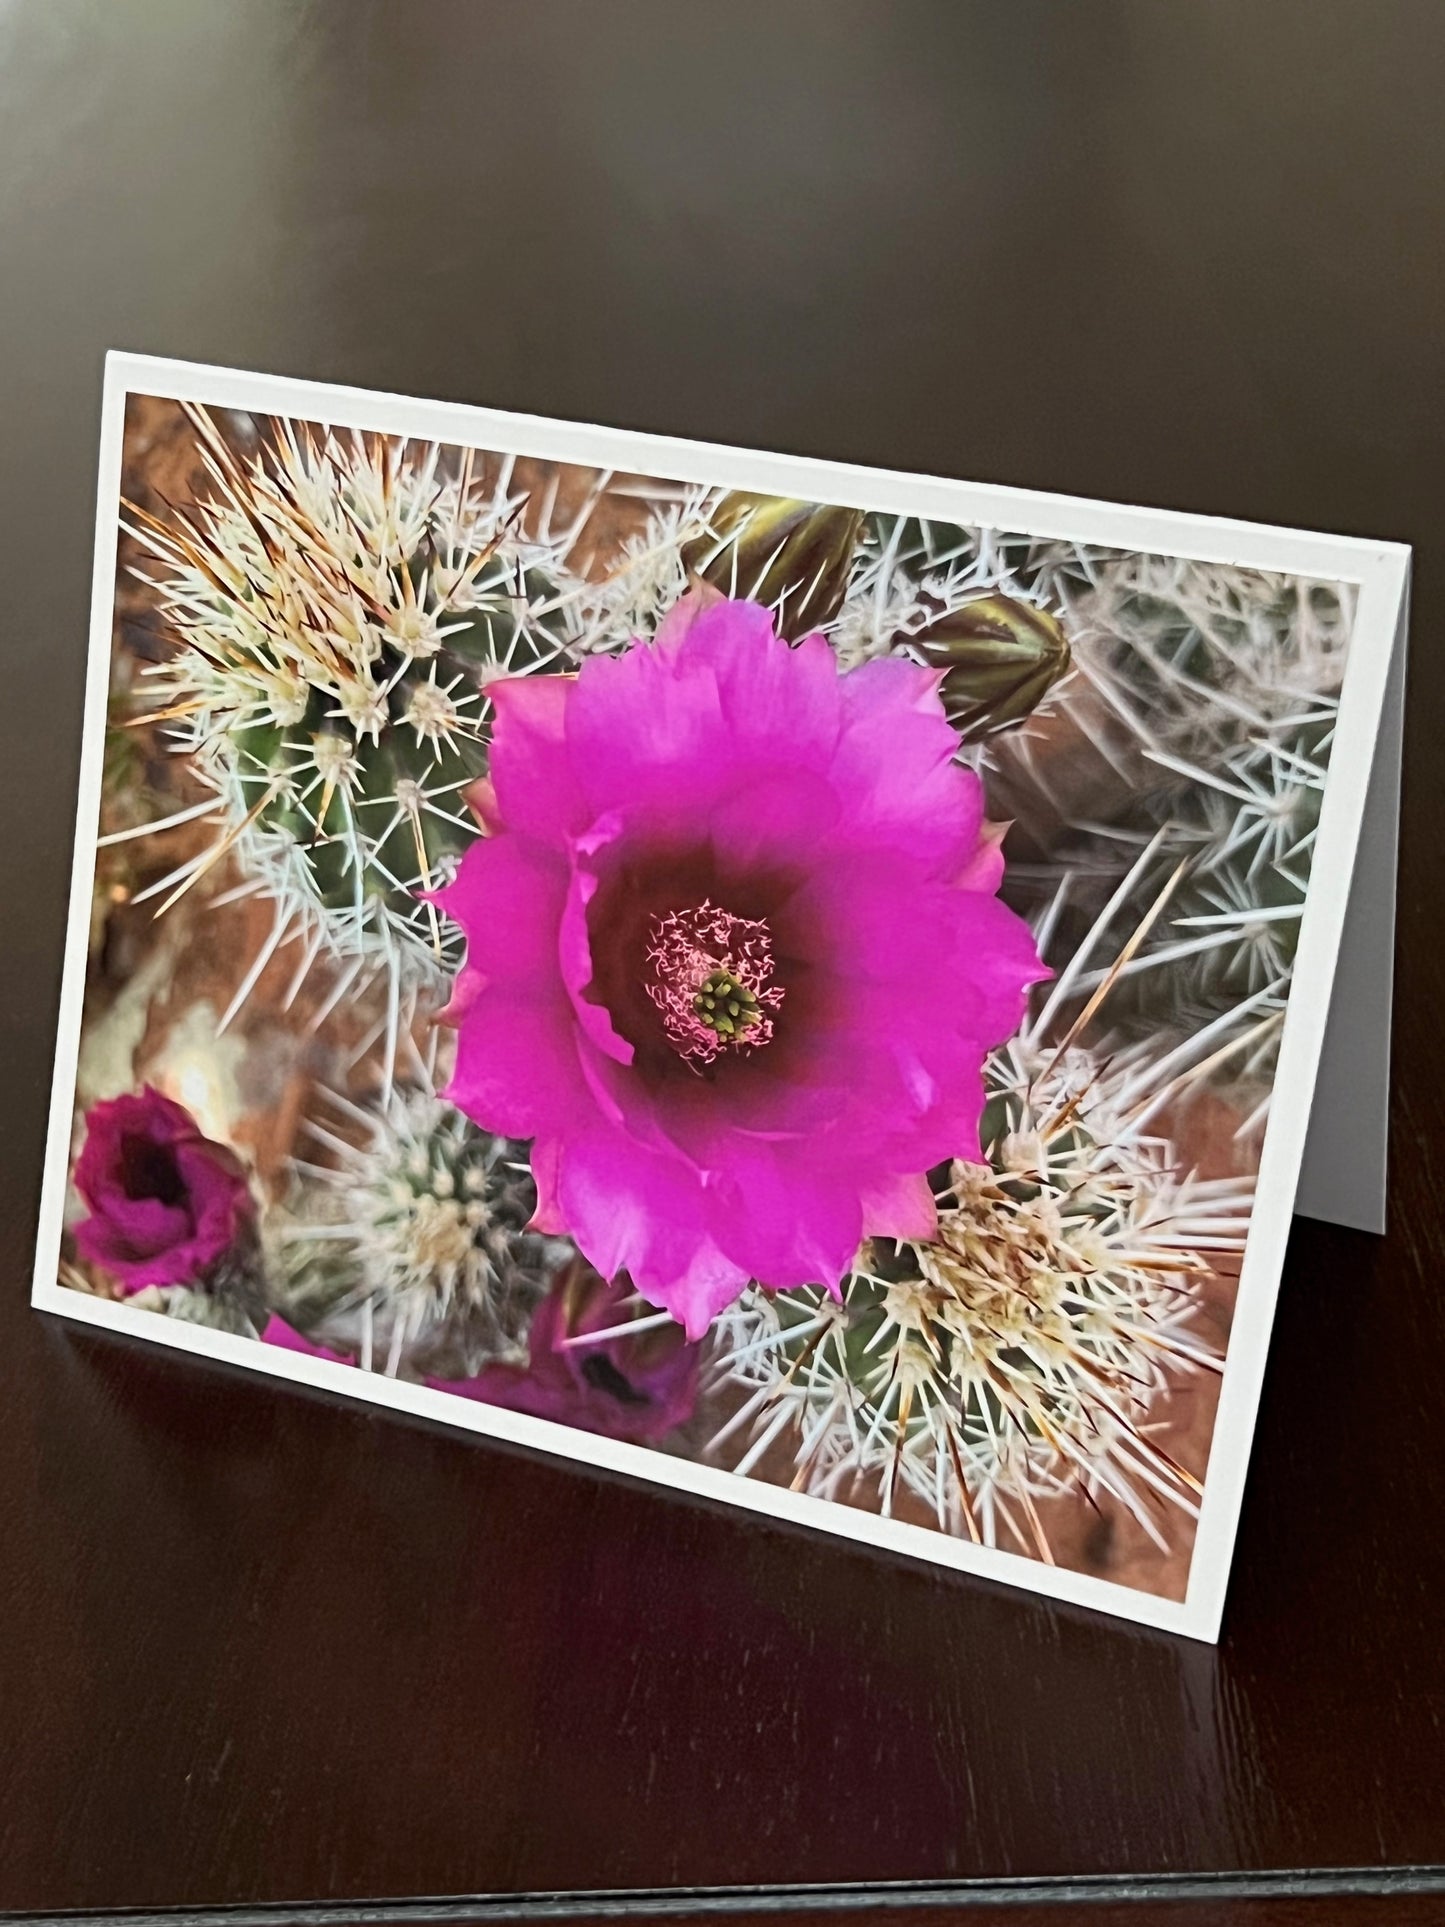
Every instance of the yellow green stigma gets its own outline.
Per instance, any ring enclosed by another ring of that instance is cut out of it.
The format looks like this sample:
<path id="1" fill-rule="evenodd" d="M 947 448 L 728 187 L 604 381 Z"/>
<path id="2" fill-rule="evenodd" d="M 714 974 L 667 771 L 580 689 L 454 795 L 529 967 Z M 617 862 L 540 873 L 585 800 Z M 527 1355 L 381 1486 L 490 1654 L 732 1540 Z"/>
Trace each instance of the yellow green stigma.
<path id="1" fill-rule="evenodd" d="M 713 971 L 704 981 L 693 998 L 693 1009 L 700 1022 L 723 1038 L 730 1038 L 759 1021 L 761 1014 L 756 995 L 726 969 Z"/>

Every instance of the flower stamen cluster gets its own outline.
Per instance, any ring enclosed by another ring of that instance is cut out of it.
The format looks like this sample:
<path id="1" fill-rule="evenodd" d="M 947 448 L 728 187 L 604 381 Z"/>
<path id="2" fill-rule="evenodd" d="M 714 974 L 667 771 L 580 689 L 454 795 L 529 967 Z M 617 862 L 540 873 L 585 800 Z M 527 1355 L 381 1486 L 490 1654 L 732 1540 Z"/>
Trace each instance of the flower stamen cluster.
<path id="1" fill-rule="evenodd" d="M 706 1067 L 726 1050 L 753 1050 L 770 1042 L 775 1032 L 771 1013 L 783 1003 L 783 987 L 773 982 L 772 935 L 766 920 L 740 918 L 704 899 L 700 905 L 651 919 L 647 961 L 651 973 L 646 990 L 662 1016 L 664 1035 L 678 1055 L 698 1069 Z"/>
<path id="2" fill-rule="evenodd" d="M 381 1111 L 363 1111 L 337 1093 L 326 1094 L 339 1130 L 315 1117 L 307 1120 L 307 1132 L 325 1152 L 328 1163 L 298 1166 L 309 1182 L 309 1215 L 290 1229 L 288 1242 L 303 1255 L 321 1245 L 331 1249 L 350 1285 L 336 1304 L 336 1334 L 359 1339 L 361 1354 L 370 1359 L 374 1338 L 389 1337 L 388 1372 L 420 1341 L 468 1371 L 501 1359 L 514 1363 L 525 1357 L 528 1322 L 564 1252 L 560 1245 L 529 1230 L 536 1194 L 520 1145 L 481 1133 L 424 1089 L 395 1092 Z"/>

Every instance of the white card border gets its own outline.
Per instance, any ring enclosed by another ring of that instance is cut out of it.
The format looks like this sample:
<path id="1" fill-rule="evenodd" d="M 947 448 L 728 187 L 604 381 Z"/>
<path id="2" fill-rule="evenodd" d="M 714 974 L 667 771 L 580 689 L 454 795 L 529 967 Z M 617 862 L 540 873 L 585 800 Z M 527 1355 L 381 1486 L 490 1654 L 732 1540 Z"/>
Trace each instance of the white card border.
<path id="1" fill-rule="evenodd" d="M 766 453 L 112 351 L 105 368 L 90 633 L 72 882 L 32 1304 L 66 1317 L 733 1505 L 1195 1639 L 1217 1640 L 1273 1316 L 1389 667 L 1408 580 L 1411 552 L 1405 546 Z M 719 484 L 1054 538 L 1357 583 L 1359 597 L 1258 1180 L 1185 1600 L 1179 1602 L 673 1457 L 523 1415 L 68 1290 L 57 1283 L 72 1127 L 109 682 L 125 404 L 130 394 L 155 396 L 649 474 L 668 480 Z"/>

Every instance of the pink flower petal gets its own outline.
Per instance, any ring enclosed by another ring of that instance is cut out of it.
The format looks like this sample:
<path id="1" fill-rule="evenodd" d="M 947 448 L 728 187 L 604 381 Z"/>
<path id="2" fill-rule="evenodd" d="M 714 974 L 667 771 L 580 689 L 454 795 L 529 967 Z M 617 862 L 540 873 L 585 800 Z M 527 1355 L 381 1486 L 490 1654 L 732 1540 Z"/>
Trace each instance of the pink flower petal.
<path id="1" fill-rule="evenodd" d="M 588 1041 L 606 1056 L 625 1066 L 633 1062 L 634 1047 L 618 1033 L 606 1008 L 586 995 L 595 979 L 586 911 L 598 888 L 598 874 L 587 866 L 587 859 L 616 839 L 621 830 L 621 820 L 614 817 L 573 847 L 573 861 L 558 932 L 558 944 L 562 977 L 578 1021 Z"/>
<path id="2" fill-rule="evenodd" d="M 495 818 L 487 827 L 492 831 L 501 824 L 516 832 L 551 839 L 559 823 L 568 823 L 580 831 L 589 816 L 566 745 L 565 735 L 568 709 L 575 684 L 561 675 L 536 674 L 489 683 L 486 692 L 496 711 L 490 767 Z"/>
<path id="3" fill-rule="evenodd" d="M 902 1239 L 930 1239 L 937 1228 L 937 1212 L 933 1195 L 925 1174 L 881 1176 L 860 1189 L 865 1235 Z"/>
<path id="4" fill-rule="evenodd" d="M 644 1297 L 674 1315 L 692 1339 L 699 1338 L 715 1314 L 735 1299 L 748 1282 L 748 1270 L 724 1255 L 711 1234 L 702 1179 L 682 1158 L 655 1151 L 598 1122 L 571 1132 L 563 1149 L 558 1196 L 561 1213 L 579 1249 L 605 1277 L 626 1271 Z"/>
<path id="5" fill-rule="evenodd" d="M 467 849 L 454 882 L 434 894 L 433 901 L 460 924 L 467 937 L 467 974 L 482 984 L 513 984 L 524 992 L 556 975 L 558 952 L 558 927 L 566 900 L 568 873 L 565 857 L 517 835 L 503 834 L 474 841 Z"/>
<path id="6" fill-rule="evenodd" d="M 959 740 L 947 721 L 937 694 L 939 675 L 898 657 L 864 663 L 841 678 L 845 717 L 831 773 L 841 793 L 850 799 L 858 842 L 880 843 L 956 867 L 976 842 L 983 815 L 983 791 L 978 776 L 955 763 Z"/>
<path id="7" fill-rule="evenodd" d="M 674 652 L 678 672 L 694 678 L 711 675 L 716 685 L 719 718 L 726 729 L 734 752 L 753 764 L 825 769 L 835 754 L 845 715 L 844 688 L 832 650 L 816 633 L 791 646 L 773 633 L 771 615 L 754 604 L 723 602 L 703 613 L 688 632 L 685 651 Z"/>
<path id="8" fill-rule="evenodd" d="M 575 1020 L 559 977 L 526 995 L 519 990 L 485 991 L 476 997 L 459 1029 L 456 1065 L 445 1097 L 474 1119 L 489 1119 L 486 1128 L 498 1134 L 525 1139 L 554 1132 L 586 1098 L 586 1088 L 579 1064 Z"/>
<path id="9" fill-rule="evenodd" d="M 734 1145 L 727 1169 L 715 1175 L 708 1192 L 711 1232 L 724 1253 L 747 1274 L 773 1290 L 820 1284 L 837 1296 L 842 1278 L 854 1259 L 863 1234 L 862 1207 L 856 1183 L 834 1171 L 807 1145 L 760 1145 L 741 1140 Z"/>
<path id="10" fill-rule="evenodd" d="M 704 611 L 725 599 L 721 590 L 704 580 L 698 578 L 667 612 L 658 626 L 654 640 L 655 646 L 662 648 L 679 643 Z"/>

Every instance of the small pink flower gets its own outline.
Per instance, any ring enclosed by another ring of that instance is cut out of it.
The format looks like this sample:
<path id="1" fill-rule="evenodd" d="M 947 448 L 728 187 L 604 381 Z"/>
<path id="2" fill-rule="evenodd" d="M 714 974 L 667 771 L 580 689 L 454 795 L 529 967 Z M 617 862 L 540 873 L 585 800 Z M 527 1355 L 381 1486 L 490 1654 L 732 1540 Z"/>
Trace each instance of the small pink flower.
<path id="1" fill-rule="evenodd" d="M 438 1389 L 611 1437 L 639 1442 L 656 1442 L 691 1416 L 696 1401 L 701 1347 L 688 1341 L 677 1324 L 633 1332 L 639 1309 L 624 1302 L 636 1296 L 622 1282 L 606 1282 L 583 1263 L 568 1265 L 534 1315 L 529 1335 L 529 1366 L 495 1365 L 468 1381 L 431 1381 Z"/>
<path id="2" fill-rule="evenodd" d="M 141 1093 L 96 1103 L 86 1115 L 87 1137 L 75 1169 L 75 1185 L 93 1214 L 75 1226 L 74 1236 L 81 1255 L 108 1270 L 129 1294 L 145 1287 L 196 1283 L 254 1227 L 255 1209 L 243 1165 L 231 1149 L 206 1137 L 185 1109 L 148 1085 Z"/>
<path id="3" fill-rule="evenodd" d="M 438 899 L 466 932 L 468 951 L 449 1013 L 460 1029 L 451 1098 L 488 1131 L 532 1140 L 540 1229 L 569 1235 L 605 1277 L 627 1272 L 645 1299 L 670 1309 L 694 1339 L 752 1278 L 773 1289 L 821 1282 L 836 1292 L 864 1234 L 926 1237 L 935 1223 L 926 1171 L 947 1157 L 977 1157 L 984 1054 L 1018 1027 L 1028 985 L 1045 975 L 1026 925 L 995 898 L 1004 863 L 984 824 L 981 784 L 953 760 L 959 744 L 937 697 L 938 676 L 902 659 L 877 660 L 843 675 L 821 636 L 788 646 L 761 606 L 729 600 L 691 610 L 656 643 L 585 661 L 576 679 L 536 676 L 491 685 L 498 716 L 488 781 L 474 801 L 485 830 Z"/>

